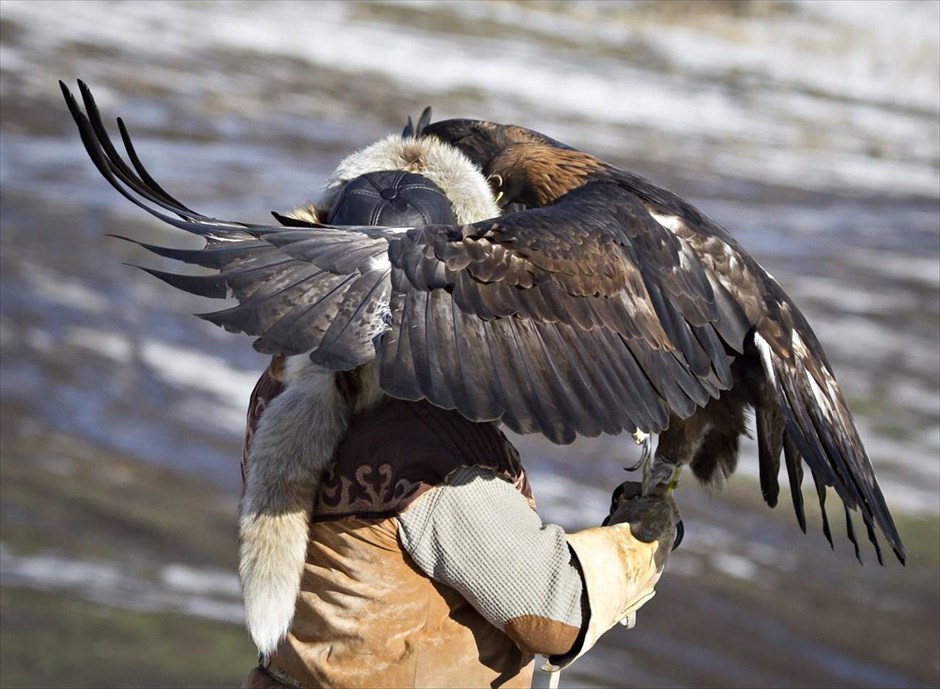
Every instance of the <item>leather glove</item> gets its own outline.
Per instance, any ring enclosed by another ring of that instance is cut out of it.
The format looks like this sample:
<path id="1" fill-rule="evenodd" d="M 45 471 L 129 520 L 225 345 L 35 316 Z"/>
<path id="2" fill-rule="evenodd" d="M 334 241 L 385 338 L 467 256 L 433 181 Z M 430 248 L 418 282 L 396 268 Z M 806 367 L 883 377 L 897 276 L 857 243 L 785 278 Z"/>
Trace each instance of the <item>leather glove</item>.
<path id="1" fill-rule="evenodd" d="M 664 554 L 677 548 L 682 541 L 684 530 L 678 508 L 673 498 L 662 490 L 658 490 L 647 496 L 642 495 L 642 483 L 633 481 L 625 481 L 616 488 L 612 495 L 610 512 L 602 526 L 606 526 L 622 523 L 629 523 L 632 535 L 639 540 L 648 543 L 656 541 L 660 544 L 659 552 Z"/>
<path id="2" fill-rule="evenodd" d="M 583 576 L 589 610 L 579 642 L 567 655 L 550 657 L 543 670 L 555 671 L 567 666 L 590 649 L 601 635 L 620 621 L 632 626 L 635 612 L 654 595 L 654 588 L 663 570 L 668 554 L 677 542 L 680 522 L 679 512 L 673 499 L 665 494 L 642 495 L 641 483 L 625 482 L 614 491 L 610 513 L 603 525 L 567 535 L 569 546 L 576 556 Z"/>

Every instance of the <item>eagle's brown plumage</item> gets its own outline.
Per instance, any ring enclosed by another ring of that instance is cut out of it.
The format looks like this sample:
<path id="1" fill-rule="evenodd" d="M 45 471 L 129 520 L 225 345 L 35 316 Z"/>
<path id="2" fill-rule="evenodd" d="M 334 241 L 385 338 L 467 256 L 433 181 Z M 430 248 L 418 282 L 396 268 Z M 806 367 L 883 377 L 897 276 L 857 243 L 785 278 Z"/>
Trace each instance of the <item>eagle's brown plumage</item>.
<path id="1" fill-rule="evenodd" d="M 859 510 L 873 543 L 876 524 L 903 562 L 903 548 L 852 419 L 819 342 L 797 308 L 768 273 L 724 229 L 669 191 L 528 129 L 472 120 L 422 121 L 413 133 L 437 138 L 459 149 L 489 177 L 507 214 L 464 226 L 431 225 L 414 228 L 330 227 L 290 220 L 291 228 L 216 221 L 189 210 L 160 188 L 141 166 L 122 123 L 121 131 L 131 164 L 126 164 L 110 143 L 88 89 L 80 83 L 87 117 L 64 86 L 63 91 L 89 153 L 102 174 L 126 197 L 168 223 L 206 238 L 206 248 L 192 252 L 147 246 L 164 256 L 220 270 L 215 277 L 184 277 L 150 271 L 181 289 L 213 298 L 234 294 L 240 305 L 205 317 L 227 329 L 255 335 L 259 351 L 292 355 L 309 352 L 316 363 L 335 370 L 349 370 L 377 357 L 381 363 L 381 386 L 388 395 L 411 400 L 425 399 L 475 420 L 501 420 L 516 432 L 540 432 L 556 442 L 620 431 L 660 433 L 657 455 L 677 464 L 689 464 L 698 478 L 711 483 L 733 471 L 748 407 L 755 411 L 762 491 L 769 505 L 777 503 L 780 457 L 784 456 L 799 524 L 806 530 L 800 487 L 804 460 L 812 473 L 822 504 L 828 487 L 834 488 L 848 510 Z"/>

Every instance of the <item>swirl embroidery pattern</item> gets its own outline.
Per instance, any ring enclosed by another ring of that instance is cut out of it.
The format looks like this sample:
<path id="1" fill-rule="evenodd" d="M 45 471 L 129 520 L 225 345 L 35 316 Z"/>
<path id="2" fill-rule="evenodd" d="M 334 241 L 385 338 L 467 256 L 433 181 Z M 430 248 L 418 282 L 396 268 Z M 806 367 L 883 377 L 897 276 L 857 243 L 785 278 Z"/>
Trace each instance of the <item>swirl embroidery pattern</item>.
<path id="1" fill-rule="evenodd" d="M 384 515 L 396 513 L 404 501 L 426 484 L 403 477 L 393 481 L 393 467 L 385 462 L 376 467 L 366 464 L 360 465 L 354 472 L 354 481 L 344 476 L 337 476 L 332 469 L 326 475 L 321 486 L 320 500 L 316 509 L 317 518 L 353 515 Z"/>

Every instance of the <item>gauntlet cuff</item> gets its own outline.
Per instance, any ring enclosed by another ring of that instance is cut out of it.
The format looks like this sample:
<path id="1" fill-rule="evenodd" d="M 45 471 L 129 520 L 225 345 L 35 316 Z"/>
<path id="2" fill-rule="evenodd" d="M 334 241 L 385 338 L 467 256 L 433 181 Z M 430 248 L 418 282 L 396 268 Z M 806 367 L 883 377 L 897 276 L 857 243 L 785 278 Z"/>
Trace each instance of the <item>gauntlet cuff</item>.
<path id="1" fill-rule="evenodd" d="M 655 557 L 661 545 L 657 541 L 647 543 L 635 538 L 627 522 L 610 526 L 589 528 L 566 536 L 569 545 L 579 561 L 588 597 L 589 617 L 583 628 L 583 640 L 564 655 L 550 657 L 543 669 L 553 671 L 563 669 L 592 648 L 600 636 L 616 624 L 626 619 L 654 595 L 654 587 L 660 576 L 664 559 Z"/>

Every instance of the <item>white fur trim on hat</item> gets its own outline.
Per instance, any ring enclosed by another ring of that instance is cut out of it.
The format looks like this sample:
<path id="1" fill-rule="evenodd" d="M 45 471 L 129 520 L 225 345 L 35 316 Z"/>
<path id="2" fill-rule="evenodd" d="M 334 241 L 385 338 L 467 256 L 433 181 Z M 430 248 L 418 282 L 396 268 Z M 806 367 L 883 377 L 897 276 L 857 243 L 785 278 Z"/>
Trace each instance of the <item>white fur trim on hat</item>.
<path id="1" fill-rule="evenodd" d="M 285 215 L 304 220 L 322 222 L 346 183 L 366 173 L 388 170 L 403 170 L 425 176 L 442 190 L 451 202 L 458 222 L 464 225 L 500 215 L 500 209 L 494 199 L 492 191 L 479 168 L 457 149 L 433 137 L 403 138 L 398 135 L 391 135 L 345 158 L 331 175 L 320 200 L 293 210 Z"/>

